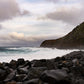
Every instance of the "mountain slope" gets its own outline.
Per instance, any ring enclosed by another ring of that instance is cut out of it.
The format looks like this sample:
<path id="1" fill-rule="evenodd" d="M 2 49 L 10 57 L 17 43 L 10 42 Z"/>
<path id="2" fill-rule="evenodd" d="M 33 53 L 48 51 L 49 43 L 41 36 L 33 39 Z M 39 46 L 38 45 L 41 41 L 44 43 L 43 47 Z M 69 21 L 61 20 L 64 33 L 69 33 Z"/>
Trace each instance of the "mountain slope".
<path id="1" fill-rule="evenodd" d="M 61 49 L 65 48 L 63 49 L 67 48 L 65 49 L 76 48 L 84 48 L 84 22 L 82 23 L 75 28 L 69 33 L 65 36 L 61 38 L 52 40 L 46 40 L 43 42 L 42 43 L 40 46 L 43 47 L 50 47 L 63 48 Z"/>

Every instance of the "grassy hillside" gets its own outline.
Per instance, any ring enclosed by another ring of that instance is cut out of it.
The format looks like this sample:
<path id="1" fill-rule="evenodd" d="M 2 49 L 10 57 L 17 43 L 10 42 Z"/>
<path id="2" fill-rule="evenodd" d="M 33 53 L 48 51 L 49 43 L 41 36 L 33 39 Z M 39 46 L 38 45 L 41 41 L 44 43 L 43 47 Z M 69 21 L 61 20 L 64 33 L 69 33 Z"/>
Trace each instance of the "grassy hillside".
<path id="1" fill-rule="evenodd" d="M 61 38 L 52 40 L 45 40 L 43 43 L 42 41 L 41 47 L 50 47 L 63 48 L 84 48 L 84 22 L 82 23 L 75 28 L 69 33 L 65 36 Z"/>

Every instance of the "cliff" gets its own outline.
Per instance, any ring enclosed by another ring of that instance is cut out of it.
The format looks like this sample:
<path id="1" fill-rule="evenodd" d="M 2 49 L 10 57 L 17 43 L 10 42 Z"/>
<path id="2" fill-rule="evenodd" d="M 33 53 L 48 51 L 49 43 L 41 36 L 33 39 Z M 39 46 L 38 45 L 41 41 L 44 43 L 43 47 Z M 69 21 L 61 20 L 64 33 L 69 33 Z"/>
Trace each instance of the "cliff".
<path id="1" fill-rule="evenodd" d="M 84 48 L 84 22 L 82 23 L 75 28 L 69 33 L 65 36 L 61 38 L 57 39 L 50 40 L 46 40 L 43 42 L 42 43 L 40 46 L 43 47 L 50 47 L 55 48 L 66 49 L 70 49 L 75 48 L 73 49 L 79 48 L 77 49 L 82 48 Z"/>

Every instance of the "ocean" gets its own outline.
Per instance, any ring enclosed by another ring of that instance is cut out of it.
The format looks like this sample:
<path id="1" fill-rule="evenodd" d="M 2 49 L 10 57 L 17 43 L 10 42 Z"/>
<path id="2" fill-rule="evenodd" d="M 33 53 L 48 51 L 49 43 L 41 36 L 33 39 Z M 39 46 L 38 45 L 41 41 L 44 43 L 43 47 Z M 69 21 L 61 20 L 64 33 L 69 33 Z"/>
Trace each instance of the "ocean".
<path id="1" fill-rule="evenodd" d="M 10 47 L 3 47 L 5 48 L 0 48 L 0 62 L 9 62 L 13 59 L 14 60 L 16 60 L 20 58 L 24 58 L 26 60 L 31 60 L 29 61 L 36 59 L 49 59 L 54 58 L 60 56 L 62 56 L 69 53 L 73 51 L 80 51 L 78 49 L 68 50 L 64 50 L 60 49 L 62 50 L 54 48 L 53 49 L 51 48 L 43 48 L 29 47 L 15 47 L 17 48 L 13 47 L 9 48 Z"/>

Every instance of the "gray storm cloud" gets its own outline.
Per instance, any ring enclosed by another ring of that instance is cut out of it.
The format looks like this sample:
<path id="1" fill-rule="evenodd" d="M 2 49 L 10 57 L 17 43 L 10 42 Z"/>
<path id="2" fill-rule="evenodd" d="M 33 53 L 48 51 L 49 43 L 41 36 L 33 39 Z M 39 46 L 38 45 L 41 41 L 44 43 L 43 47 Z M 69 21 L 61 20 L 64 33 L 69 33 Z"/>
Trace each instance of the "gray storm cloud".
<path id="1" fill-rule="evenodd" d="M 1 24 L 0 25 L 0 30 L 4 29 L 3 28 Z"/>
<path id="2" fill-rule="evenodd" d="M 19 13 L 20 15 L 20 10 L 18 5 L 16 1 L 17 0 L 0 0 L 0 21 L 1 21 L 12 18 L 13 17 L 18 15 Z"/>
<path id="3" fill-rule="evenodd" d="M 58 10 L 47 14 L 46 17 L 53 20 L 58 20 L 62 21 L 66 23 L 68 23 L 72 25 L 77 25 L 82 22 L 84 21 L 84 7 L 82 6 L 81 8 L 75 7 L 68 8 L 65 6 L 66 7 L 62 7 Z"/>
<path id="4" fill-rule="evenodd" d="M 20 15 L 24 15 L 29 14 L 29 11 L 25 10 L 24 9 L 21 13 L 21 9 L 19 7 L 19 3 L 18 5 L 17 0 L 0 0 L 0 21 L 2 21 L 13 18 L 14 17 Z"/>
<path id="5" fill-rule="evenodd" d="M 20 46 L 24 47 L 22 46 L 35 47 L 39 47 L 42 41 L 47 40 L 45 39 L 49 39 L 53 37 L 54 38 L 58 38 L 56 36 L 52 37 L 54 36 L 26 36 L 22 33 L 21 33 L 14 32 L 10 33 L 6 35 L 0 35 L 0 46 Z"/>

